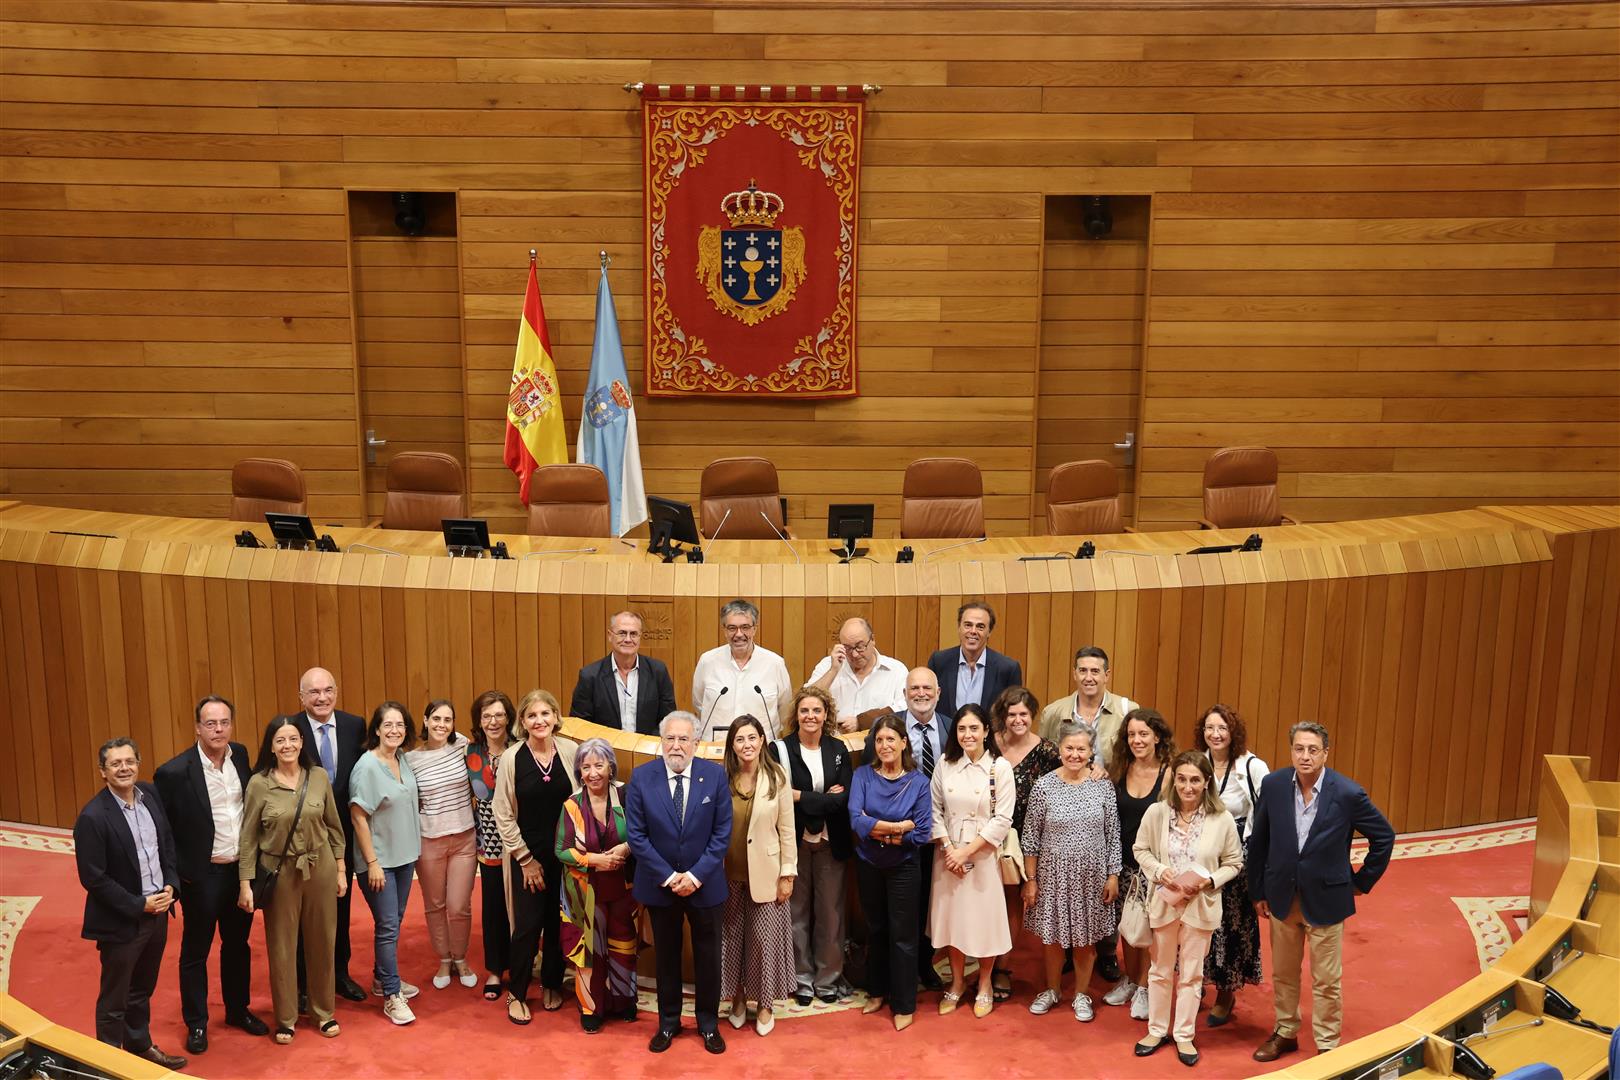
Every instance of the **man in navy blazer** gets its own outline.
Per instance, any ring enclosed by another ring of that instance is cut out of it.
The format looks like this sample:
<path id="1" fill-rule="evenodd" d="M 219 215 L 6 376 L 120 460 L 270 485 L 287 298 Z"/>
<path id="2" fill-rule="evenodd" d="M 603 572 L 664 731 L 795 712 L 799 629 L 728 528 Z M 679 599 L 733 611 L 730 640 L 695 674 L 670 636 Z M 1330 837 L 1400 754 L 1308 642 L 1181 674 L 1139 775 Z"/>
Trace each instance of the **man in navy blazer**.
<path id="1" fill-rule="evenodd" d="M 960 607 L 957 614 L 959 646 L 940 650 L 932 654 L 926 666 L 935 673 L 939 688 L 938 711 L 953 720 L 962 704 L 975 703 L 988 711 L 999 695 L 1009 687 L 1023 685 L 1020 662 L 987 647 L 997 619 L 993 610 L 984 600 L 971 600 Z"/>
<path id="2" fill-rule="evenodd" d="M 187 1054 L 205 1053 L 208 1046 L 208 961 L 217 928 L 220 944 L 220 982 L 227 1024 L 259 1037 L 268 1034 L 268 1026 L 249 1010 L 251 954 L 248 940 L 253 916 L 236 906 L 239 888 L 239 846 L 245 791 L 250 775 L 247 747 L 232 740 L 234 716 L 230 701 L 211 694 L 198 701 L 195 711 L 196 742 L 156 769 L 153 780 L 175 835 L 182 892 L 183 933 L 178 967 L 182 1012 L 187 1030 Z"/>
<path id="3" fill-rule="evenodd" d="M 362 717 L 336 709 L 337 685 L 332 673 L 318 666 L 305 672 L 299 680 L 300 711 L 287 716 L 299 730 L 307 748 L 328 774 L 339 809 L 345 836 L 345 859 L 340 871 L 346 882 L 353 873 L 354 842 L 352 817 L 348 811 L 350 774 L 364 751 L 366 722 Z M 350 902 L 354 889 L 345 888 L 338 896 L 334 948 L 335 987 L 337 995 L 356 1002 L 366 1000 L 366 991 L 350 977 Z M 301 998 L 306 981 L 304 977 L 304 951 L 300 946 L 297 960 Z"/>
<path id="4" fill-rule="evenodd" d="M 140 751 L 131 738 L 113 738 L 98 748 L 98 764 L 106 787 L 91 798 L 79 815 L 73 829 L 78 876 L 87 893 L 81 936 L 97 942 L 101 968 L 99 992 L 95 1008 L 96 1038 L 174 1071 L 185 1067 L 187 1058 L 164 1053 L 152 1043 L 150 1028 L 150 997 L 154 991 L 167 938 L 167 923 L 181 883 L 176 869 L 174 837 L 156 789 L 139 780 Z"/>
<path id="5" fill-rule="evenodd" d="M 1342 960 L 1343 922 L 1355 912 L 1355 895 L 1369 892 L 1386 869 L 1393 850 L 1395 832 L 1359 785 L 1325 766 L 1331 743 L 1325 726 L 1302 721 L 1289 730 L 1293 767 L 1274 770 L 1261 784 L 1248 843 L 1248 881 L 1258 914 L 1270 924 L 1276 1028 L 1254 1053 L 1255 1061 L 1270 1061 L 1299 1048 L 1301 968 L 1306 950 L 1310 953 L 1313 1007 L 1312 1027 L 1319 1053 L 1338 1046 L 1342 1022 Z M 1370 843 L 1362 869 L 1354 870 L 1350 862 L 1351 835 L 1358 833 Z"/>
<path id="6" fill-rule="evenodd" d="M 651 735 L 657 733 L 660 719 L 676 710 L 674 687 L 666 665 L 656 659 L 639 655 L 644 620 L 635 612 L 621 611 L 609 620 L 610 655 L 580 669 L 571 699 L 569 715 L 611 728 Z"/>
<path id="7" fill-rule="evenodd" d="M 724 767 L 695 757 L 698 717 L 678 710 L 661 721 L 662 757 L 633 770 L 625 797 L 627 840 L 635 861 L 632 888 L 634 898 L 646 908 L 652 924 L 656 956 L 659 1026 L 648 1047 L 654 1054 L 666 1051 L 679 1031 L 682 1002 L 682 920 L 690 927 L 695 980 L 695 1016 L 707 1051 L 720 1055 L 726 1048 L 718 1029 L 721 968 L 721 913 L 730 890 L 722 868 L 732 829 L 732 804 Z"/>

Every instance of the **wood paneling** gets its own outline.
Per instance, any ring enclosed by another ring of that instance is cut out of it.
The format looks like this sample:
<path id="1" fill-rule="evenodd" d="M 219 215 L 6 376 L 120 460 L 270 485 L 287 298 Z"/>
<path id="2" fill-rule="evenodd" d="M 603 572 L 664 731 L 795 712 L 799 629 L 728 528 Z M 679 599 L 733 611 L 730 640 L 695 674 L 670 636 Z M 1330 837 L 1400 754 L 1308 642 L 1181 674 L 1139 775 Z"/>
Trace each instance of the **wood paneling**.
<path id="1" fill-rule="evenodd" d="M 1 23 L 0 298 L 0 489 L 37 502 L 197 515 L 224 513 L 230 461 L 255 453 L 289 457 L 307 469 L 316 518 L 357 522 L 366 512 L 354 351 L 385 339 L 404 365 L 452 357 L 463 369 L 472 511 L 509 530 L 522 524 L 515 483 L 499 462 L 504 398 L 529 247 L 536 248 L 572 439 L 589 362 L 597 250 L 608 248 L 630 368 L 642 363 L 639 114 L 624 81 L 735 81 L 742 59 L 780 83 L 876 81 L 862 171 L 861 399 L 825 403 L 640 401 L 642 446 L 652 490 L 692 500 L 705 462 L 744 449 L 776 460 L 797 531 L 815 533 L 829 501 L 877 501 L 880 536 L 897 525 L 900 478 L 912 457 L 968 451 L 982 460 L 991 534 L 1018 535 L 1043 521 L 1040 489 L 1058 447 L 1115 441 L 1063 404 L 1089 400 L 1076 367 L 1114 369 L 1128 348 L 1143 351 L 1136 521 L 1154 528 L 1197 517 L 1201 460 L 1218 445 L 1266 442 L 1278 449 L 1288 512 L 1303 519 L 1366 517 L 1502 501 L 1612 500 L 1620 490 L 1617 25 L 1616 2 L 1250 6 L 1240 3 L 1091 6 L 902 3 L 867 12 L 810 2 L 763 12 L 724 2 L 623 11 L 587 5 L 9 0 Z M 456 191 L 463 222 L 453 263 L 370 265 L 357 242 L 357 277 L 383 294 L 460 299 L 461 345 L 399 312 L 352 317 L 344 204 L 349 189 Z M 1152 242 L 1120 263 L 1070 267 L 1041 234 L 1043 198 L 1093 193 L 1151 196 Z M 426 390 L 364 389 L 381 411 L 449 401 L 446 380 Z"/>
<path id="2" fill-rule="evenodd" d="M 335 528 L 340 545 L 372 545 L 340 555 L 232 548 L 234 523 L 16 505 L 0 507 L 0 698 L 14 704 L 6 729 L 17 752 L 0 758 L 0 818 L 65 825 L 94 788 L 91 751 L 109 735 L 131 733 L 154 763 L 191 741 L 191 706 L 202 694 L 219 691 L 237 703 L 240 737 L 254 743 L 267 717 L 291 707 L 299 672 L 316 663 L 334 670 L 345 707 L 361 713 L 388 696 L 413 704 L 444 695 L 462 705 L 491 685 L 516 695 L 539 685 L 566 696 L 580 667 L 602 655 L 607 615 L 626 606 L 646 612 L 648 652 L 669 662 L 677 688 L 687 687 L 699 653 L 719 643 L 717 611 L 727 599 L 747 595 L 762 607 L 761 643 L 782 653 L 793 677 L 806 676 L 849 614 L 868 617 L 884 653 L 913 664 L 954 639 L 954 610 L 965 598 L 987 598 L 999 612 L 994 646 L 1022 660 L 1028 684 L 1043 701 L 1068 692 L 1072 650 L 1096 642 L 1111 652 L 1114 688 L 1166 713 L 1183 743 L 1203 708 L 1222 700 L 1245 716 L 1254 749 L 1274 765 L 1285 761 L 1286 728 L 1300 718 L 1322 719 L 1334 733 L 1334 764 L 1363 784 L 1403 832 L 1528 816 L 1535 808 L 1535 762 L 1546 754 L 1585 754 L 1602 775 L 1619 774 L 1620 511 L 1608 506 L 1493 507 L 1438 515 L 1268 529 L 1259 555 L 1184 556 L 1196 534 L 1166 531 L 1100 539 L 1096 560 L 1018 561 L 1077 541 L 1006 537 L 970 549 L 917 540 L 918 563 L 894 565 L 895 541 L 872 540 L 874 561 L 836 566 L 822 543 L 802 544 L 802 565 L 777 542 L 718 541 L 705 565 L 666 565 L 621 544 L 582 559 L 577 539 L 509 537 L 514 554 L 557 553 L 509 561 L 444 559 L 432 534 Z M 46 753 L 74 768 L 35 769 Z"/>

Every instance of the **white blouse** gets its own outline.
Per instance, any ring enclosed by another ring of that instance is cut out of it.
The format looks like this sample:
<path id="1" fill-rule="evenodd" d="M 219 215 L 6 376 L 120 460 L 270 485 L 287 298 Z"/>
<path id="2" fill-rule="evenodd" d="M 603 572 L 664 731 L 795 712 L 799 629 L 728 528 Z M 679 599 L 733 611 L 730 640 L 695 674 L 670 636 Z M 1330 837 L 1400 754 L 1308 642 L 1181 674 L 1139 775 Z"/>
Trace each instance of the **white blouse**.
<path id="1" fill-rule="evenodd" d="M 1249 820 L 1254 812 L 1253 796 L 1258 794 L 1261 783 L 1270 771 L 1266 763 L 1251 752 L 1246 752 L 1232 763 L 1229 773 L 1211 760 L 1218 795 L 1239 826 L 1240 840 L 1246 840 L 1249 829 Z"/>

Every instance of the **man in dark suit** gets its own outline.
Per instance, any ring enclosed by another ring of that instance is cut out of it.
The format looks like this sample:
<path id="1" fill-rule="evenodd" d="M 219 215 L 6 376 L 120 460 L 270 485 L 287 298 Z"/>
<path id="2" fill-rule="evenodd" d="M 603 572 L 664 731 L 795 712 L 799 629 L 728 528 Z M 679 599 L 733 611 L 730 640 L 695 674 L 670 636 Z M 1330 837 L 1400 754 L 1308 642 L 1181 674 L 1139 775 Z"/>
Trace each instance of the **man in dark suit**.
<path id="1" fill-rule="evenodd" d="M 660 720 L 676 709 L 674 687 L 666 665 L 659 660 L 639 655 L 643 625 L 642 617 L 631 611 L 621 611 L 610 618 L 608 635 L 611 649 L 609 655 L 582 668 L 578 674 L 568 714 L 601 725 L 650 735 L 657 733 Z"/>
<path id="2" fill-rule="evenodd" d="M 250 774 L 247 747 L 232 740 L 234 712 L 228 700 L 211 694 L 199 701 L 195 711 L 196 743 L 157 769 L 153 780 L 175 835 L 182 895 L 183 932 L 179 968 L 182 1013 L 188 1032 L 186 1047 L 189 1054 L 202 1054 L 208 1049 L 207 964 L 217 927 L 220 941 L 220 976 L 226 1023 L 259 1037 L 268 1033 L 268 1026 L 249 1010 L 251 914 L 239 909 L 239 846 L 244 794 Z"/>
<path id="3" fill-rule="evenodd" d="M 963 704 L 977 704 L 988 711 L 1005 688 L 1022 685 L 1021 664 L 987 646 L 997 620 L 993 610 L 984 600 L 973 600 L 961 605 L 957 615 L 959 646 L 940 650 L 932 654 L 927 665 L 935 674 L 939 688 L 938 712 L 952 719 Z"/>
<path id="4" fill-rule="evenodd" d="M 339 807 L 346 840 L 344 865 L 340 870 L 346 882 L 353 873 L 353 825 L 349 812 L 349 779 L 354 766 L 364 752 L 366 722 L 359 716 L 336 709 L 337 687 L 331 672 L 317 667 L 305 672 L 298 685 L 301 711 L 288 717 L 299 730 L 307 746 L 327 772 Z M 334 953 L 336 994 L 350 1001 L 365 1001 L 366 991 L 349 976 L 350 944 L 350 899 L 354 890 L 345 887 L 338 896 Z M 299 984 L 304 985 L 304 952 L 301 946 L 298 954 Z"/>
<path id="5" fill-rule="evenodd" d="M 929 667 L 919 667 L 908 671 L 906 686 L 907 710 L 897 715 L 905 725 L 914 761 L 925 776 L 930 778 L 943 751 L 947 737 L 947 718 L 936 708 L 940 693 L 938 679 Z M 933 858 L 936 844 L 924 844 L 917 848 L 921 878 L 918 898 L 919 936 L 917 951 L 919 987 L 924 990 L 942 990 L 945 986 L 934 965 L 934 948 L 928 933 Z M 862 763 L 876 763 L 873 735 L 869 730 L 863 753 Z"/>
<path id="6" fill-rule="evenodd" d="M 1342 1021 L 1342 960 L 1343 922 L 1355 911 L 1355 895 L 1368 893 L 1389 865 L 1395 832 L 1360 786 L 1326 766 L 1331 741 L 1325 726 L 1303 721 L 1290 729 L 1292 767 L 1275 770 L 1262 782 L 1251 823 L 1247 868 L 1250 888 L 1260 918 L 1269 919 L 1276 1028 L 1254 1053 L 1254 1060 L 1268 1062 L 1298 1049 L 1301 971 L 1305 952 L 1309 950 L 1312 981 L 1313 1033 L 1319 1053 L 1338 1046 Z M 1357 832 L 1370 843 L 1362 869 L 1354 871 L 1349 858 L 1351 838 Z"/>
<path id="7" fill-rule="evenodd" d="M 165 1053 L 153 1044 L 150 1031 L 150 999 L 156 984 L 167 937 L 167 921 L 180 884 L 176 868 L 174 838 L 159 795 L 151 785 L 139 782 L 139 749 L 129 738 L 115 738 L 100 746 L 97 760 L 106 786 L 85 805 L 73 827 L 78 876 L 87 893 L 81 936 L 97 942 L 101 966 L 100 985 L 95 1010 L 96 1037 L 172 1071 L 186 1066 L 187 1058 Z"/>
<path id="8" fill-rule="evenodd" d="M 695 983 L 695 1015 L 706 1050 L 717 1055 L 726 1050 L 718 1029 L 721 964 L 721 912 L 730 890 L 724 874 L 724 859 L 732 829 L 732 805 L 724 768 L 715 763 L 695 758 L 698 718 L 679 710 L 661 721 L 662 757 L 633 770 L 625 797 L 627 839 L 635 862 L 632 890 L 651 918 L 656 953 L 659 1026 L 648 1047 L 654 1054 L 666 1051 L 679 1031 L 682 1002 L 682 920 L 690 927 Z"/>

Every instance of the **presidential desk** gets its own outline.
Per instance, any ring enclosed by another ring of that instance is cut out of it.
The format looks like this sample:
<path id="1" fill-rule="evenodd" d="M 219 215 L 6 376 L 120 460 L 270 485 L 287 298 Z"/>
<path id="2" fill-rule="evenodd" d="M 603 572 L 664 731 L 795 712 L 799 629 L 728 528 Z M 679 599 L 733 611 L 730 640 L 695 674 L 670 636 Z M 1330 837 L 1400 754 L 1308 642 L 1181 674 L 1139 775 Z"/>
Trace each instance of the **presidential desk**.
<path id="1" fill-rule="evenodd" d="M 643 650 L 669 663 L 683 707 L 697 656 L 720 643 L 719 606 L 740 596 L 761 607 L 760 637 L 801 681 L 827 651 L 846 616 L 867 617 L 882 653 L 914 665 L 955 640 L 955 612 L 963 601 L 982 597 L 996 609 L 993 647 L 1021 659 L 1028 685 L 1043 702 L 1070 692 L 1073 650 L 1095 642 L 1111 655 L 1113 688 L 1164 712 L 1186 745 L 1202 708 L 1224 701 L 1246 718 L 1251 746 L 1273 765 L 1284 764 L 1287 726 L 1300 718 L 1323 721 L 1334 735 L 1332 764 L 1362 782 L 1402 832 L 1525 817 L 1534 813 L 1538 763 L 1546 753 L 1588 755 L 1598 776 L 1620 774 L 1620 663 L 1616 662 L 1620 583 L 1620 508 L 1612 506 L 1492 506 L 1433 515 L 1261 529 L 1262 551 L 1188 555 L 1198 545 L 1241 542 L 1249 532 L 1151 532 L 1115 536 L 994 538 L 983 542 L 870 540 L 868 557 L 842 566 L 825 539 L 706 543 L 704 564 L 665 563 L 625 540 L 505 536 L 512 560 L 447 558 L 439 534 L 321 526 L 343 550 L 333 553 L 235 547 L 241 524 L 0 502 L 0 669 L 7 753 L 0 757 L 0 818 L 65 827 L 97 786 L 93 751 L 110 736 L 138 739 L 147 771 L 193 740 L 193 704 L 207 692 L 236 703 L 239 739 L 255 746 L 267 718 L 295 707 L 299 673 L 318 664 L 335 673 L 341 707 L 367 715 L 380 700 L 397 697 L 416 713 L 429 698 L 453 699 L 464 733 L 473 697 L 492 686 L 514 696 L 542 686 L 567 703 L 579 667 L 607 653 L 606 620 L 624 607 L 644 615 Z M 654 752 L 651 741 L 611 732 L 626 765 Z M 915 549 L 914 563 L 894 562 L 902 543 Z M 1095 558 L 1069 558 L 1089 538 Z"/>

